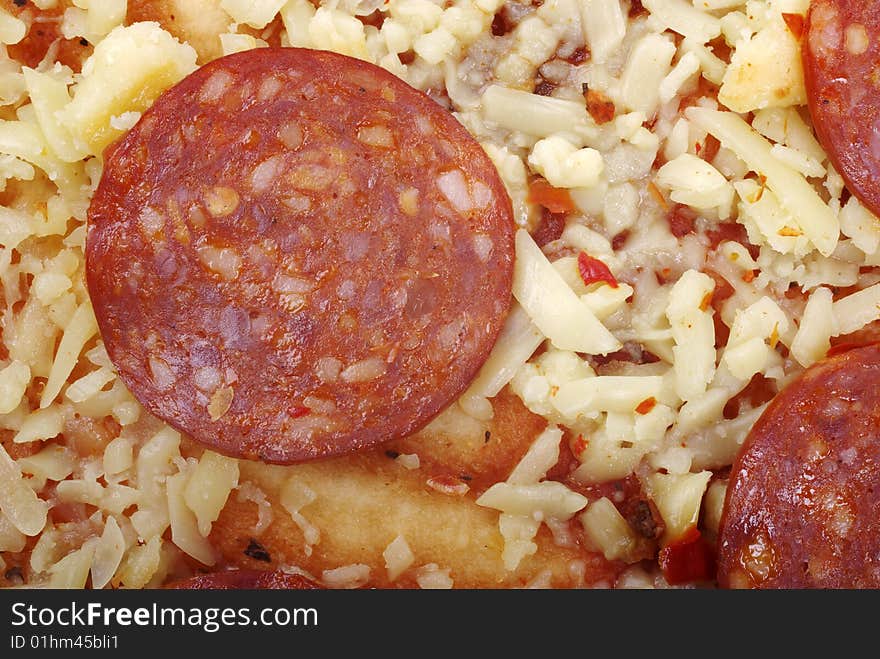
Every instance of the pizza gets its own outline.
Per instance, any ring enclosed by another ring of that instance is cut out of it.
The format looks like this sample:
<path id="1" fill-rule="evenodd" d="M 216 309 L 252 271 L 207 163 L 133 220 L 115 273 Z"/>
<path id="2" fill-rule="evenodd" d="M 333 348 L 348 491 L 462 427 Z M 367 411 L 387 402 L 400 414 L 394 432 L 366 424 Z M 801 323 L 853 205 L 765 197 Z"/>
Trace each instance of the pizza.
<path id="1" fill-rule="evenodd" d="M 81 588 L 874 588 L 880 584 L 875 510 L 880 506 L 876 323 L 880 319 L 878 82 L 880 9 L 853 0 L 80 0 L 2 0 L 0 9 L 0 330 L 0 585 Z"/>

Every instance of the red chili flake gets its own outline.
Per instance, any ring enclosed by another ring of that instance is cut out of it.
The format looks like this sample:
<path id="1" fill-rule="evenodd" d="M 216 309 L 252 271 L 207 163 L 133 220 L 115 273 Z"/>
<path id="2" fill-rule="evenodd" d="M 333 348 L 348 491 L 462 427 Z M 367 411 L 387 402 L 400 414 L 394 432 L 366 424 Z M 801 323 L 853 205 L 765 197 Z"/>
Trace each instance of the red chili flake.
<path id="1" fill-rule="evenodd" d="M 585 63 L 589 58 L 589 53 L 585 47 L 581 46 L 576 48 L 572 53 L 566 60 L 569 63 L 573 65 L 579 65 Z"/>
<path id="2" fill-rule="evenodd" d="M 618 251 L 622 249 L 628 239 L 630 235 L 630 230 L 625 230 L 615 235 L 612 239 L 612 250 Z"/>
<path id="3" fill-rule="evenodd" d="M 566 223 L 564 214 L 550 212 L 547 208 L 542 208 L 541 220 L 539 224 L 532 234 L 532 236 L 538 246 L 543 247 L 548 243 L 559 239 L 563 232 Z"/>
<path id="4" fill-rule="evenodd" d="M 749 283 L 753 281 L 755 279 L 756 275 L 754 271 L 750 270 L 743 273 L 742 277 L 741 277 L 744 282 Z"/>
<path id="5" fill-rule="evenodd" d="M 708 162 L 712 161 L 718 153 L 721 145 L 718 139 L 709 134 L 706 138 L 699 153 L 702 159 Z"/>
<path id="6" fill-rule="evenodd" d="M 508 14 L 505 7 L 503 7 L 494 15 L 491 25 L 491 31 L 494 36 L 499 37 L 504 36 L 510 32 L 515 28 L 515 23 Z"/>
<path id="7" fill-rule="evenodd" d="M 574 455 L 578 457 L 588 448 L 589 440 L 585 439 L 583 435 L 579 435 L 572 441 L 571 449 Z"/>
<path id="8" fill-rule="evenodd" d="M 738 242 L 743 245 L 748 249 L 750 246 L 747 233 L 743 225 L 733 222 L 723 222 L 706 231 L 706 236 L 709 240 L 710 248 L 715 251 L 722 242 L 729 241 L 733 241 Z M 756 258 L 758 254 L 757 250 L 752 256 Z"/>
<path id="9" fill-rule="evenodd" d="M 644 7 L 641 0 L 631 0 L 630 8 L 628 15 L 631 18 L 635 18 L 647 14 L 648 12 Z"/>
<path id="10" fill-rule="evenodd" d="M 299 418 L 308 414 L 311 412 L 310 408 L 303 406 L 295 406 L 289 410 L 289 414 L 291 418 Z"/>
<path id="11" fill-rule="evenodd" d="M 715 572 L 715 557 L 713 549 L 703 537 L 697 528 L 693 527 L 679 538 L 659 551 L 659 563 L 664 576 L 667 582 L 672 585 L 712 580 Z"/>
<path id="12" fill-rule="evenodd" d="M 677 238 L 681 238 L 689 234 L 694 233 L 697 214 L 685 205 L 677 204 L 666 214 L 666 219 L 672 234 Z"/>
<path id="13" fill-rule="evenodd" d="M 550 96 L 556 88 L 555 84 L 541 77 L 536 84 L 533 93 L 537 95 L 544 96 Z"/>
<path id="14" fill-rule="evenodd" d="M 587 109 L 590 115 L 597 124 L 601 125 L 610 122 L 615 118 L 616 110 L 614 103 L 605 95 L 598 91 L 589 89 L 585 85 L 583 88 Z"/>
<path id="15" fill-rule="evenodd" d="M 802 37 L 804 29 L 804 18 L 802 15 L 794 13 L 782 13 L 782 17 L 789 30 L 794 36 L 799 41 Z"/>
<path id="16" fill-rule="evenodd" d="M 773 329 L 769 338 L 770 344 L 771 349 L 775 349 L 778 343 L 779 339 L 778 322 L 774 324 Z"/>
<path id="17" fill-rule="evenodd" d="M 647 414 L 657 405 L 657 400 L 653 397 L 649 397 L 638 404 L 635 409 L 635 412 L 641 415 Z"/>
<path id="18" fill-rule="evenodd" d="M 370 14 L 365 16 L 358 16 L 357 18 L 365 25 L 381 28 L 384 22 L 385 16 L 378 8 Z"/>
<path id="19" fill-rule="evenodd" d="M 767 180 L 765 175 L 759 175 L 760 188 L 754 200 L 754 204 L 760 201 L 766 188 L 766 182 Z"/>
<path id="20" fill-rule="evenodd" d="M 710 308 L 713 298 L 713 291 L 708 291 L 704 296 L 699 306 L 699 309 L 704 312 Z"/>
<path id="21" fill-rule="evenodd" d="M 568 213 L 574 211 L 576 208 L 569 192 L 567 189 L 556 188 L 551 185 L 543 178 L 537 178 L 530 183 L 527 198 L 529 202 L 538 204 L 546 208 L 552 213 Z"/>
<path id="22" fill-rule="evenodd" d="M 618 288 L 619 284 L 607 266 L 602 261 L 591 256 L 584 252 L 581 252 L 578 257 L 578 269 L 582 280 L 587 285 L 599 282 L 604 282 L 613 288 Z"/>

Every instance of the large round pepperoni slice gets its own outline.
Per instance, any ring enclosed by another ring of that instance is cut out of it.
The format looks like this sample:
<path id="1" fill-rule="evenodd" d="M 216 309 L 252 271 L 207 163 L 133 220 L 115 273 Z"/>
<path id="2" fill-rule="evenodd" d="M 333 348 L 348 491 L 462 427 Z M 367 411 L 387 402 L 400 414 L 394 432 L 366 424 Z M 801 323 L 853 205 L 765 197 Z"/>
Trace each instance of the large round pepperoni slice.
<path id="1" fill-rule="evenodd" d="M 733 467 L 719 537 L 719 583 L 726 587 L 787 588 L 880 588 L 880 386 L 880 345 L 870 345 L 838 354 L 811 367 L 776 397 L 755 425 Z"/>
<path id="2" fill-rule="evenodd" d="M 481 148 L 449 112 L 386 71 L 365 62 L 328 52 L 289 48 L 252 50 L 212 61 L 163 94 L 107 156 L 103 175 L 90 207 L 86 254 L 88 286 L 106 348 L 128 388 L 150 411 L 191 436 L 228 454 L 279 464 L 344 453 L 404 436 L 420 428 L 462 392 L 490 352 L 510 305 L 514 226 L 510 201 L 494 167 Z"/>
<path id="3" fill-rule="evenodd" d="M 194 590 L 206 589 L 219 590 L 260 590 L 264 589 L 309 590 L 321 589 L 320 585 L 302 575 L 290 574 L 280 571 L 241 570 L 229 570 L 229 571 L 200 575 L 170 584 L 167 588 Z"/>
<path id="4" fill-rule="evenodd" d="M 809 107 L 817 137 L 852 193 L 876 214 L 880 214 L 880 141 L 880 19 L 880 4 L 865 0 L 813 0 L 810 7 L 802 50 Z"/>

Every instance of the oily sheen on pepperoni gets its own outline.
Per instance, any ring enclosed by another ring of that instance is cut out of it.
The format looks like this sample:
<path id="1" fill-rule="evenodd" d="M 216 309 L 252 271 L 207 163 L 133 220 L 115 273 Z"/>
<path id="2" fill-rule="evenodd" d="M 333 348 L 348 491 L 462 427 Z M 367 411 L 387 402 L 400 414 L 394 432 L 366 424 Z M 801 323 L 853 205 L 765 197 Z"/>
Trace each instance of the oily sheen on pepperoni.
<path id="1" fill-rule="evenodd" d="M 869 345 L 838 354 L 811 367 L 775 398 L 751 431 L 733 467 L 719 535 L 719 584 L 726 587 L 751 588 L 880 588 L 880 386 L 880 345 Z"/>
<path id="2" fill-rule="evenodd" d="M 813 0 L 810 6 L 802 49 L 805 79 L 810 111 L 817 137 L 852 193 L 876 214 L 880 214 L 880 121 L 880 4 L 866 0 Z"/>
<path id="3" fill-rule="evenodd" d="M 280 571 L 238 570 L 227 571 L 195 576 L 169 585 L 168 588 L 173 589 L 199 590 L 203 589 L 222 590 L 260 590 L 264 589 L 295 590 L 310 590 L 321 589 L 320 585 L 305 577 L 297 574 L 290 574 Z"/>
<path id="4" fill-rule="evenodd" d="M 490 352 L 510 304 L 514 223 L 510 200 L 489 158 L 453 116 L 427 97 L 377 66 L 325 51 L 276 47 L 243 52 L 212 61 L 163 94 L 107 156 L 103 175 L 90 206 L 86 253 L 88 286 L 105 345 L 124 382 L 147 409 L 190 436 L 227 454 L 276 463 L 288 463 L 349 452 L 407 435 L 420 428 L 464 390 Z"/>

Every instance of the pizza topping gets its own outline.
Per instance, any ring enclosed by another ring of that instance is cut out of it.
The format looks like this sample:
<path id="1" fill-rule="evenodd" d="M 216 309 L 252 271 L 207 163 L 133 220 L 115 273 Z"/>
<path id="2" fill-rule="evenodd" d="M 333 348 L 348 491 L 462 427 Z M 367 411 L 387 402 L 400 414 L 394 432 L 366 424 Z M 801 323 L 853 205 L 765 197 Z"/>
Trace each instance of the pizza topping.
<path id="1" fill-rule="evenodd" d="M 488 354 L 509 306 L 513 228 L 508 197 L 478 144 L 451 117 L 425 97 L 371 64 L 325 52 L 282 49 L 250 51 L 211 62 L 161 96 L 132 130 L 108 154 L 102 179 L 91 203 L 86 275 L 107 349 L 126 384 L 148 409 L 192 436 L 229 454 L 282 463 L 341 453 L 400 437 L 424 424 L 466 387 Z M 308 76 L 307 88 L 292 84 L 243 102 L 235 90 Z M 415 116 L 431 137 L 414 134 L 407 123 Z M 124 184 L 131 175 L 151 183 L 133 189 Z M 129 226 L 124 242 L 115 238 Z"/>
<path id="2" fill-rule="evenodd" d="M 774 399 L 752 430 L 733 468 L 719 534 L 719 580 L 722 586 L 756 588 L 872 588 L 877 586 L 877 540 L 872 524 L 878 489 L 876 473 L 864 466 L 877 460 L 874 438 L 874 414 L 878 404 L 874 381 L 880 365 L 880 347 L 872 345 L 841 353 L 813 365 Z"/>
<path id="3" fill-rule="evenodd" d="M 613 288 L 617 288 L 619 284 L 607 266 L 600 260 L 592 257 L 585 252 L 581 252 L 578 256 L 577 264 L 579 273 L 584 284 L 589 285 L 600 282 L 605 283 Z"/>

